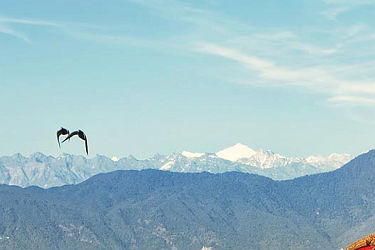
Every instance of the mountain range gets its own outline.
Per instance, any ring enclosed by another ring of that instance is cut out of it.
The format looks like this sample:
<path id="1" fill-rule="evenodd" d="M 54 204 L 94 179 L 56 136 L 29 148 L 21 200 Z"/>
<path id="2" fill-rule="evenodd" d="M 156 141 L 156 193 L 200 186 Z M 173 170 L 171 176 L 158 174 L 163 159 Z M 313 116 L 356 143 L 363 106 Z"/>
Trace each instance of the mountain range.
<path id="1" fill-rule="evenodd" d="M 34 187 L 23 188 L 15 186 L 0 185 L 0 249 L 7 249 L 182 249 L 339 249 L 374 231 L 375 211 L 375 202 L 372 198 L 375 190 L 375 150 L 359 156 L 340 168 L 331 172 L 301 177 L 291 180 L 277 181 L 258 175 L 236 172 L 228 172 L 219 174 L 203 173 L 183 173 L 155 170 L 122 170 L 96 175 L 79 184 L 45 189 Z"/>
<path id="2" fill-rule="evenodd" d="M 23 187 L 34 185 L 45 188 L 70 184 L 76 184 L 81 182 L 96 174 L 109 172 L 117 170 L 126 170 L 157 169 L 177 172 L 194 173 L 199 172 L 222 173 L 230 171 L 235 171 L 247 173 L 252 173 L 265 176 L 277 180 L 283 180 L 295 178 L 301 176 L 324 172 L 335 170 L 347 162 L 352 158 L 349 154 L 332 154 L 327 157 L 317 156 L 312 156 L 305 158 L 287 157 L 268 151 L 263 150 L 255 151 L 247 146 L 241 144 L 237 144 L 233 146 L 220 151 L 216 153 L 193 153 L 185 151 L 168 155 L 156 155 L 148 159 L 143 160 L 139 160 L 132 156 L 126 157 L 119 159 L 115 157 L 111 159 L 105 156 L 98 155 L 90 160 L 82 156 L 63 154 L 57 157 L 47 156 L 41 153 L 35 153 L 27 157 L 20 154 L 0 157 L 0 183 L 4 184 L 17 185 Z"/>

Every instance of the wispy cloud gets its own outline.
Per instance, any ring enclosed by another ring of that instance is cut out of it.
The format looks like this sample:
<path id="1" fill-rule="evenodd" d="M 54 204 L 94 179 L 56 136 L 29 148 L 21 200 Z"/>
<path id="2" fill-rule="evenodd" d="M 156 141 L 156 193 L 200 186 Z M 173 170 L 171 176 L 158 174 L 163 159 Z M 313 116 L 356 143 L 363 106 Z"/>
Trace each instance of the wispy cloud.
<path id="1" fill-rule="evenodd" d="M 327 4 L 330 7 L 326 10 L 322 11 L 322 14 L 331 20 L 337 21 L 337 19 L 340 15 L 344 13 L 352 10 L 357 7 L 369 5 L 375 5 L 375 1 L 373 0 L 323 0 L 323 2 Z"/>
<path id="2" fill-rule="evenodd" d="M 328 4 L 337 5 L 360 5 L 375 4 L 375 1 L 373 0 L 324 0 L 322 1 Z"/>
<path id="3" fill-rule="evenodd" d="M 346 6 L 341 6 L 343 7 L 338 7 L 330 8 L 326 10 L 322 11 L 322 15 L 326 17 L 331 20 L 336 21 L 337 21 L 337 17 L 343 13 L 348 11 L 349 9 L 350 11 L 350 7 Z"/>
<path id="4" fill-rule="evenodd" d="M 8 27 L 7 27 L 0 23 L 0 33 L 1 33 L 15 37 L 22 40 L 26 42 L 30 42 L 29 38 L 25 35 L 18 32 Z"/>
<path id="5" fill-rule="evenodd" d="M 281 66 L 271 61 L 267 60 L 251 55 L 243 53 L 238 50 L 210 43 L 199 43 L 196 47 L 196 51 L 203 53 L 219 56 L 237 62 L 256 73 L 257 79 L 253 79 L 259 83 L 271 86 L 296 86 L 308 89 L 317 92 L 324 93 L 330 95 L 328 99 L 328 103 L 349 103 L 357 105 L 375 105 L 375 81 L 356 81 L 340 78 L 335 75 L 330 68 L 321 67 L 293 67 Z M 336 71 L 344 70 L 339 68 Z"/>
<path id="6" fill-rule="evenodd" d="M 181 26 L 184 31 L 158 38 L 149 39 L 135 35 L 124 34 L 124 32 L 107 32 L 107 28 L 88 27 L 84 25 L 73 23 L 60 23 L 51 21 L 4 17 L 0 17 L 0 32 L 28 42 L 30 38 L 25 34 L 17 30 L 18 25 L 54 27 L 77 39 L 83 39 L 101 43 L 137 46 L 156 48 L 160 47 L 191 52 L 190 44 L 194 44 L 194 51 L 203 54 L 217 56 L 236 62 L 255 76 L 255 83 L 267 86 L 284 86 L 304 88 L 312 91 L 327 94 L 327 103 L 336 104 L 375 105 L 375 85 L 374 64 L 367 59 L 352 63 L 346 63 L 357 59 L 353 56 L 360 57 L 366 57 L 371 48 L 362 51 L 362 43 L 375 38 L 375 33 L 368 25 L 357 23 L 350 26 L 339 26 L 331 28 L 309 27 L 302 32 L 297 30 L 287 30 L 280 28 L 261 29 L 224 16 L 220 13 L 209 10 L 197 8 L 192 4 L 175 0 L 127 0 L 132 3 L 144 7 L 166 19 L 170 19 L 189 25 Z M 330 15 L 335 17 L 359 5 L 375 4 L 375 0 L 323 0 L 332 11 Z"/>
<path id="7" fill-rule="evenodd" d="M 4 17 L 0 16 L 0 33 L 15 37 L 29 43 L 32 41 L 29 36 L 24 33 L 17 30 L 19 25 L 28 26 L 35 26 L 48 27 L 58 29 L 60 34 L 69 36 L 75 39 L 86 40 L 98 43 L 112 45 L 142 47 L 148 47 L 153 48 L 164 47 L 164 42 L 157 39 L 152 40 L 129 35 L 125 35 L 115 27 L 111 26 L 105 26 L 86 23 L 68 22 L 57 22 L 46 20 L 27 19 Z M 169 43 L 169 48 L 171 47 Z"/>
<path id="8" fill-rule="evenodd" d="M 60 25 L 55 22 L 39 20 L 23 19 L 16 18 L 0 17 L 0 23 L 9 23 L 30 25 L 41 26 L 58 26 Z"/>
<path id="9" fill-rule="evenodd" d="M 375 33 L 371 26 L 358 22 L 348 25 L 338 25 L 327 27 L 304 27 L 303 31 L 293 30 L 287 30 L 280 28 L 268 28 L 261 30 L 254 26 L 244 24 L 229 18 L 223 18 L 223 14 L 200 9 L 177 0 L 170 0 L 166 2 L 159 0 L 129 0 L 160 13 L 163 17 L 193 24 L 198 32 L 194 33 L 194 29 L 189 35 L 185 35 L 185 41 L 192 46 L 194 51 L 203 54 L 222 57 L 237 63 L 247 70 L 252 77 L 251 83 L 266 86 L 282 86 L 303 88 L 327 95 L 327 104 L 343 104 L 363 106 L 375 105 L 375 74 L 373 74 L 375 65 L 368 56 L 371 51 L 368 41 L 374 38 Z M 323 0 L 327 7 L 326 15 L 333 19 L 337 18 L 341 14 L 359 6 L 375 5 L 375 0 Z M 237 75 L 232 78 L 238 80 Z M 318 11 L 315 15 L 321 15 Z"/>
<path id="10" fill-rule="evenodd" d="M 258 73 L 258 78 L 266 80 L 272 80 L 272 82 L 268 82 L 272 85 L 276 83 L 281 84 L 296 85 L 300 85 L 313 88 L 314 89 L 321 89 L 324 93 L 323 87 L 326 89 L 331 87 L 324 85 L 326 86 L 319 86 L 315 83 L 323 82 L 326 83 L 332 80 L 330 76 L 314 68 L 300 68 L 299 70 L 287 68 L 275 65 L 275 63 L 247 54 L 241 52 L 235 49 L 208 43 L 201 43 L 196 46 L 197 51 L 223 57 L 240 63 L 249 69 Z M 312 82 L 312 79 L 316 79 L 317 74 L 319 76 L 318 80 Z"/>
<path id="11" fill-rule="evenodd" d="M 337 105 L 341 105 L 360 106 L 374 106 L 375 104 L 375 98 L 369 98 L 358 96 L 333 96 L 335 97 L 328 98 L 328 100 L 327 101 L 333 104 Z"/>
<path id="12" fill-rule="evenodd" d="M 228 34 L 228 31 L 232 29 L 246 29 L 247 25 L 237 22 L 221 13 L 213 11 L 209 9 L 205 9 L 194 6 L 193 3 L 187 3 L 186 1 L 172 0 L 128 0 L 128 1 L 143 7 L 157 14 L 167 20 L 192 25 L 195 29 L 189 29 L 190 35 L 187 31 L 187 35 L 214 36 L 219 34 L 224 35 Z"/>
<path id="13" fill-rule="evenodd" d="M 45 26 L 52 26 L 56 27 L 59 25 L 56 23 L 47 21 L 26 19 L 11 18 L 5 17 L 1 17 L 0 15 L 0 33 L 1 33 L 15 37 L 22 40 L 26 42 L 30 42 L 30 40 L 28 36 L 16 30 L 13 26 L 14 25 Z"/>
<path id="14" fill-rule="evenodd" d="M 180 1 L 172 0 L 128 0 L 131 2 L 142 6 L 147 8 L 152 9 L 165 16 L 173 19 L 188 20 L 189 17 L 193 16 L 198 17 L 202 17 L 202 15 L 206 15 L 211 13 L 211 12 L 198 8 L 194 7 L 191 5 Z"/>
<path id="15" fill-rule="evenodd" d="M 64 30 L 71 36 L 78 39 L 87 40 L 98 43 L 110 45 L 127 46 L 137 47 L 150 48 L 160 48 L 169 47 L 170 50 L 171 47 L 156 39 L 153 40 L 122 35 L 118 35 L 108 34 L 104 32 L 95 32 L 86 30 L 68 29 Z"/>

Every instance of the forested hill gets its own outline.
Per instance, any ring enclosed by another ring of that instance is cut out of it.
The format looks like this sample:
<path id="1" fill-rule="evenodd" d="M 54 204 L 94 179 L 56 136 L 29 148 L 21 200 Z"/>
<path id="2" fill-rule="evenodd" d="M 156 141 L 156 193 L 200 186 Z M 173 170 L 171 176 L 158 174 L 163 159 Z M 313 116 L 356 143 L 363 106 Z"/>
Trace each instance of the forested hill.
<path id="1" fill-rule="evenodd" d="M 132 170 L 118 171 L 97 175 L 80 184 L 47 189 L 35 187 L 22 188 L 14 186 L 0 185 L 0 248 L 19 249 L 160 249 L 176 248 L 181 249 L 200 249 L 205 246 L 214 249 L 338 249 L 374 231 L 375 200 L 373 196 L 375 189 L 375 151 L 370 151 L 353 160 L 341 168 L 333 172 L 303 177 L 288 181 L 274 181 L 268 178 L 245 173 L 231 172 L 220 174 L 198 173 L 177 173 L 155 170 Z"/>

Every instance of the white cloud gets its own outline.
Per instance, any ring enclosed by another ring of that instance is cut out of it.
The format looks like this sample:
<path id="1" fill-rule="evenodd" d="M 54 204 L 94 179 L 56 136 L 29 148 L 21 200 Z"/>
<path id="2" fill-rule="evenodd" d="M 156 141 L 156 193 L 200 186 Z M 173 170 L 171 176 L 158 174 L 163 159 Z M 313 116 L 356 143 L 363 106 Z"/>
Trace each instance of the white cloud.
<path id="1" fill-rule="evenodd" d="M 324 0 L 322 1 L 328 4 L 341 5 L 362 5 L 371 4 L 375 4 L 375 0 Z"/>
<path id="2" fill-rule="evenodd" d="M 336 96 L 329 98 L 328 101 L 333 104 L 341 105 L 360 106 L 374 106 L 375 104 L 375 98 L 369 98 L 357 96 Z"/>
<path id="3" fill-rule="evenodd" d="M 196 26 L 196 33 L 192 28 L 190 33 L 184 35 L 180 41 L 185 40 L 187 44 L 193 44 L 194 50 L 202 53 L 222 57 L 244 66 L 240 69 L 251 73 L 251 84 L 270 86 L 281 86 L 298 87 L 325 94 L 329 103 L 349 103 L 359 105 L 375 105 L 371 100 L 375 97 L 375 86 L 374 64 L 368 57 L 371 52 L 369 40 L 374 39 L 374 32 L 371 26 L 358 22 L 348 25 L 336 25 L 326 28 L 309 26 L 301 32 L 297 30 L 285 30 L 267 27 L 260 32 L 259 28 L 239 22 L 238 19 L 229 19 L 219 13 L 196 8 L 180 1 L 172 0 L 165 1 L 157 0 L 129 0 L 145 7 L 153 9 L 166 18 L 172 18 L 181 22 L 188 22 Z M 328 9 L 327 14 L 334 18 L 347 11 L 357 6 L 375 4 L 375 0 L 324 0 Z M 244 77 L 228 74 L 225 78 L 239 79 Z M 211 41 L 209 42 L 195 42 L 197 41 Z M 354 61 L 362 57 L 359 61 Z M 366 41 L 367 45 L 363 45 Z"/>
<path id="4" fill-rule="evenodd" d="M 12 29 L 12 24 L 30 25 L 35 26 L 58 26 L 58 24 L 52 22 L 37 20 L 20 19 L 16 18 L 0 17 L 0 33 L 6 34 L 17 38 L 22 40 L 26 42 L 30 42 L 30 40 L 28 36 L 17 31 L 13 28 Z"/>
<path id="5" fill-rule="evenodd" d="M 296 86 L 306 88 L 313 91 L 323 93 L 330 95 L 328 102 L 333 103 L 348 103 L 358 105 L 375 105 L 375 81 L 354 81 L 349 79 L 341 78 L 332 72 L 332 68 L 320 66 L 320 67 L 313 66 L 307 67 L 290 67 L 278 65 L 268 60 L 265 60 L 255 56 L 243 53 L 238 50 L 210 43 L 199 43 L 195 49 L 200 52 L 222 57 L 239 63 L 256 73 L 257 81 L 268 86 Z M 343 71 L 345 70 L 336 65 L 336 71 Z"/>
<path id="6" fill-rule="evenodd" d="M 155 10 L 164 15 L 166 15 L 172 18 L 176 18 L 178 19 L 193 15 L 201 16 L 203 14 L 208 14 L 209 12 L 205 10 L 198 8 L 196 8 L 191 5 L 181 1 L 173 0 L 129 0 L 129 1 L 147 8 L 150 8 Z"/>
<path id="7" fill-rule="evenodd" d="M 0 33 L 2 33 L 8 35 L 13 36 L 22 40 L 26 42 L 30 42 L 29 38 L 27 36 L 20 33 L 10 28 L 5 26 L 0 23 Z"/>
<path id="8" fill-rule="evenodd" d="M 340 86 L 340 88 L 338 92 L 347 93 L 367 94 L 371 94 L 375 95 L 375 83 L 369 83 L 355 82 L 351 82 L 349 83 L 345 83 Z"/>
<path id="9" fill-rule="evenodd" d="M 337 21 L 337 19 L 340 15 L 353 9 L 359 6 L 374 5 L 375 5 L 375 1 L 373 0 L 323 0 L 323 2 L 332 7 L 322 12 L 323 15 L 332 20 Z"/>
<path id="10" fill-rule="evenodd" d="M 59 26 L 57 23 L 53 22 L 40 20 L 22 19 L 16 18 L 0 17 L 0 23 L 6 23 L 23 24 L 27 25 L 44 26 Z"/>
<path id="11" fill-rule="evenodd" d="M 242 53 L 237 50 L 213 44 L 206 43 L 202 43 L 198 46 L 197 50 L 201 52 L 215 55 L 227 58 L 238 62 L 242 64 L 246 67 L 257 72 L 259 77 L 268 80 L 272 80 L 283 84 L 298 85 L 303 85 L 305 86 L 311 84 L 314 89 L 318 88 L 316 82 L 321 82 L 328 83 L 334 81 L 331 76 L 315 68 L 310 68 L 288 69 L 287 68 L 275 65 L 273 62 L 267 61 L 254 56 Z"/>

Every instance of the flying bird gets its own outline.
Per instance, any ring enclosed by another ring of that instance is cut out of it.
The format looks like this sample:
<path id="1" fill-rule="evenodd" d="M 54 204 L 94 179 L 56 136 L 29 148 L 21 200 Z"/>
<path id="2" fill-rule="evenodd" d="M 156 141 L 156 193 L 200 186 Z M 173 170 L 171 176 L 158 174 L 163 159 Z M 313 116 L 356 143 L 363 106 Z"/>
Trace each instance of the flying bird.
<path id="1" fill-rule="evenodd" d="M 57 131 L 57 140 L 60 148 L 60 142 L 59 137 L 62 135 L 69 135 L 69 130 L 65 129 L 66 128 L 61 127 L 61 129 Z"/>
<path id="2" fill-rule="evenodd" d="M 78 135 L 79 138 L 85 141 L 85 147 L 87 155 L 88 155 L 88 149 L 87 138 L 83 131 L 79 130 L 77 131 L 75 131 L 69 134 L 68 137 L 65 138 L 62 142 L 62 143 L 69 139 L 75 135 Z"/>

